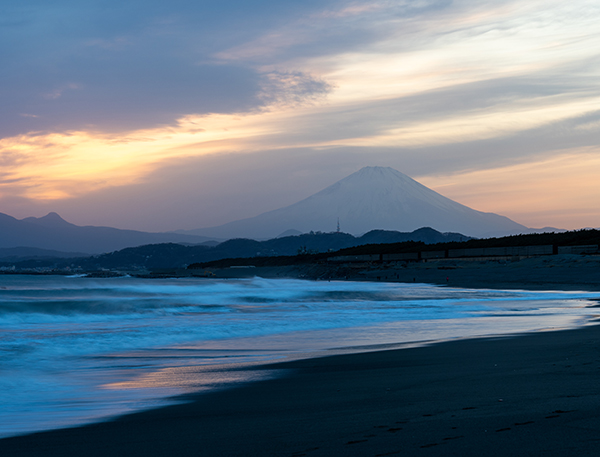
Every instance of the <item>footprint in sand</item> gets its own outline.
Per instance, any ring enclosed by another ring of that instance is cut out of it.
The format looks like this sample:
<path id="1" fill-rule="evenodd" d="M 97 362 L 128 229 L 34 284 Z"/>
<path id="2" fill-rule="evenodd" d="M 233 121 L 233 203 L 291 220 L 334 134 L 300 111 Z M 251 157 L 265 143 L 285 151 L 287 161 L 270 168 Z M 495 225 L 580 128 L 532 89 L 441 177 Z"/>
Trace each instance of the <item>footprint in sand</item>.
<path id="1" fill-rule="evenodd" d="M 420 446 L 422 448 L 426 448 L 433 447 L 438 445 L 438 443 L 432 443 L 428 444 Z"/>
<path id="2" fill-rule="evenodd" d="M 350 441 L 345 444 L 349 445 L 356 444 L 364 442 L 365 442 L 369 441 L 365 439 L 363 440 L 356 440 Z"/>
<path id="3" fill-rule="evenodd" d="M 526 425 L 534 423 L 534 421 L 528 421 L 524 422 L 516 423 L 513 425 L 518 426 Z"/>

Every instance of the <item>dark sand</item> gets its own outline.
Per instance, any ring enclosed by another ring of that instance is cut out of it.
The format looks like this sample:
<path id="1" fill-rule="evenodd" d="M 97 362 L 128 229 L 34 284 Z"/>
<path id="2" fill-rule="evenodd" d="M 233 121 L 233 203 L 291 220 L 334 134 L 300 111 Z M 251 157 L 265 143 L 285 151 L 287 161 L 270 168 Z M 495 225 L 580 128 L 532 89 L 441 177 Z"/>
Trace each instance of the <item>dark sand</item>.
<path id="1" fill-rule="evenodd" d="M 337 356 L 284 363 L 264 367 L 282 369 L 282 377 L 220 392 L 194 396 L 191 403 L 125 416 L 109 422 L 0 440 L 0 456 L 304 456 L 583 456 L 600 455 L 600 326 L 589 326 L 582 329 L 531 334 L 515 337 L 461 340 L 424 347 Z"/>

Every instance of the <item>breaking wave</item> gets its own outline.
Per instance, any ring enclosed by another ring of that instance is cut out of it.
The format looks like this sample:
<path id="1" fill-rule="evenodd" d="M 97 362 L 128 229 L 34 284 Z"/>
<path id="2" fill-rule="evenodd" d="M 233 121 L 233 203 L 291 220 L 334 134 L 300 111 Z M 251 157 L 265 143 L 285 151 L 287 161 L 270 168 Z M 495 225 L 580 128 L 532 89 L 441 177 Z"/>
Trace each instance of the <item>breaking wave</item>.
<path id="1" fill-rule="evenodd" d="M 537 329 L 549 325 L 576 325 L 586 320 L 597 294 L 582 292 L 546 292 L 469 290 L 418 284 L 350 282 L 318 282 L 257 278 L 241 280 L 187 279 L 149 280 L 133 278 L 96 279 L 80 277 L 2 275 L 0 281 L 0 401 L 3 405 L 0 422 L 0 436 L 71 424 L 142 407 L 158 397 L 172 395 L 181 390 L 150 390 L 139 387 L 125 394 L 114 385 L 139 374 L 179 366 L 221 365 L 248 360 L 262 361 L 287 353 L 346 346 L 360 339 L 369 344 L 419 340 L 427 337 L 465 336 L 467 321 L 470 334 Z"/>

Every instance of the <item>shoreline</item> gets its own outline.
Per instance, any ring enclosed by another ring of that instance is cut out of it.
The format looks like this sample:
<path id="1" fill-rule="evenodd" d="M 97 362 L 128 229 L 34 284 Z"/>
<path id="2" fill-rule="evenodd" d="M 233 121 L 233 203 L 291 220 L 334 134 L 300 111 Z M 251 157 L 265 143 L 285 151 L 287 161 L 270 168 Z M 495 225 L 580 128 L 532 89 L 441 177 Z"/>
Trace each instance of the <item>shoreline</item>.
<path id="1" fill-rule="evenodd" d="M 432 259 L 418 261 L 343 263 L 331 263 L 321 262 L 289 265 L 210 267 L 199 269 L 169 269 L 152 271 L 126 270 L 111 270 L 80 272 L 74 275 L 92 278 L 112 278 L 130 276 L 146 279 L 193 278 L 198 280 L 209 279 L 234 279 L 249 278 L 254 276 L 273 279 L 293 279 L 415 283 L 421 283 L 471 289 L 486 289 L 527 290 L 600 291 L 600 255 L 572 254 L 561 254 L 523 258 L 516 258 Z M 45 272 L 23 271 L 0 271 L 4 275 L 71 276 L 74 272 L 61 271 Z"/>
<path id="2" fill-rule="evenodd" d="M 542 290 L 587 291 L 600 291 L 600 256 L 567 255 L 535 257 L 511 261 L 485 260 L 432 260 L 425 262 L 378 264 L 314 264 L 270 267 L 234 268 L 211 269 L 214 278 L 241 278 L 255 276 L 270 278 L 280 278 L 322 280 L 338 280 L 411 283 L 422 283 L 472 289 Z"/>
<path id="3" fill-rule="evenodd" d="M 414 347 L 338 355 L 268 364 L 254 369 L 281 370 L 282 376 L 221 391 L 186 395 L 191 402 L 125 415 L 108 422 L 0 439 L 0 454 L 4 456 L 88 456 L 117 455 L 138 456 L 196 455 L 218 456 L 289 455 L 293 456 L 358 455 L 596 455 L 600 432 L 600 394 L 596 391 L 600 377 L 600 325 L 589 325 L 577 329 L 530 333 L 498 337 L 461 339 Z"/>

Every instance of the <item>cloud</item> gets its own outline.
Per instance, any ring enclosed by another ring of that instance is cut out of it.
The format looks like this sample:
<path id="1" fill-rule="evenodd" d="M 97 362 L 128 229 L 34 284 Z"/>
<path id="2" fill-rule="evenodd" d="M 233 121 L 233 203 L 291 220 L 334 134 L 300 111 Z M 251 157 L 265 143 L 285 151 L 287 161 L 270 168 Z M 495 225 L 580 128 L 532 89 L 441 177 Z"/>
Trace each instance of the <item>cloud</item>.
<path id="1" fill-rule="evenodd" d="M 380 1 L 306 1 L 296 5 L 274 1 L 240 2 L 149 1 L 72 3 L 65 0 L 56 2 L 13 2 L 0 29 L 8 44 L 0 47 L 6 76 L 0 89 L 3 108 L 0 118 L 0 137 L 39 130 L 50 131 L 78 130 L 120 132 L 173 124 L 184 115 L 248 113 L 275 104 L 300 104 L 332 94 L 332 102 L 364 103 L 366 113 L 371 103 L 382 99 L 397 100 L 448 85 L 477 84 L 489 79 L 520 77 L 570 59 L 586 63 L 597 54 L 573 26 L 577 16 L 572 7 L 552 5 L 551 13 L 541 15 L 541 2 L 531 2 L 526 8 L 516 2 Z M 557 8 L 562 13 L 560 28 L 553 22 Z"/>
<path id="2" fill-rule="evenodd" d="M 600 213 L 593 211 L 582 217 L 585 206 L 600 197 L 600 188 L 591 177 L 597 168 L 598 148 L 554 150 L 554 156 L 548 156 L 542 147 L 524 161 L 518 156 L 538 140 L 523 135 L 511 144 L 512 159 L 504 159 L 505 143 L 497 141 L 484 141 L 458 145 L 450 151 L 440 147 L 415 149 L 401 148 L 292 148 L 250 153 L 221 153 L 198 157 L 164 159 L 153 164 L 154 169 L 132 183 L 108 182 L 103 186 L 83 191 L 77 182 L 61 182 L 62 188 L 80 191 L 42 201 L 38 199 L 26 200 L 8 196 L 1 200 L 3 211 L 16 216 L 43 215 L 50 211 L 56 211 L 68 220 L 81 225 L 106 225 L 133 229 L 159 231 L 213 226 L 292 204 L 320 190 L 365 166 L 391 166 L 411 176 L 447 196 L 479 210 L 497 212 L 530 226 L 554 226 L 570 228 L 581 226 L 600 225 Z M 498 157 L 498 162 L 492 168 L 477 160 L 481 150 Z M 556 209 L 555 218 L 547 217 L 553 204 Z M 570 205 L 579 211 L 577 216 L 567 211 Z M 556 141 L 556 136 L 547 139 L 549 145 Z M 548 135 L 548 130 L 534 135 Z M 572 220 L 568 222 L 566 214 L 571 214 Z M 550 197 L 558 192 L 559 198 Z"/>
<path id="3" fill-rule="evenodd" d="M 437 17 L 454 4 L 449 0 L 391 1 L 387 0 L 375 1 L 325 1 L 312 11 L 288 17 L 280 24 L 274 24 L 260 35 L 215 53 L 215 57 L 226 62 L 233 62 L 248 65 L 268 71 L 284 71 L 310 68 L 309 73 L 323 76 L 335 69 L 338 63 L 343 66 L 350 57 L 372 53 L 380 55 L 383 60 L 386 56 L 401 49 L 408 50 L 415 45 L 415 35 L 421 35 L 419 40 L 425 41 L 430 37 L 424 37 L 417 24 L 421 21 L 428 21 L 428 14 Z M 394 50 L 384 49 L 392 39 Z"/>
<path id="4" fill-rule="evenodd" d="M 167 4 L 158 1 L 104 2 L 37 1 L 19 2 L 9 0 L 3 7 L 4 20 L 0 25 L 0 52 L 4 75 L 0 91 L 3 109 L 0 115 L 0 138 L 38 130 L 50 131 L 81 130 L 121 132 L 173 123 L 180 117 L 189 114 L 224 113 L 247 111 L 260 107 L 274 99 L 312 97 L 312 90 L 322 93 L 324 85 L 301 72 L 285 72 L 303 80 L 302 87 L 274 83 L 274 73 L 265 73 L 251 66 L 219 61 L 212 56 L 221 49 L 255 37 L 274 24 L 278 24 L 289 15 L 310 10 L 317 2 L 305 1 L 302 6 L 291 7 L 272 1 L 243 2 L 239 1 L 208 2 L 174 1 Z M 272 93 L 268 98 L 263 95 L 266 86 Z"/>
<path id="5" fill-rule="evenodd" d="M 597 145 L 600 122 L 600 52 L 597 45 L 600 8 L 593 0 L 518 2 L 514 0 L 369 1 L 307 0 L 300 2 L 225 0 L 221 2 L 170 1 L 92 2 L 7 0 L 0 21 L 0 57 L 3 63 L 0 122 L 5 178 L 19 180 L 2 188 L 3 202 L 18 202 L 17 211 L 53 204 L 77 223 L 77 210 L 88 223 L 125 224 L 132 228 L 190 228 L 213 225 L 289 204 L 366 165 L 392 166 L 414 177 L 461 176 L 546 160 Z M 193 211 L 180 210 L 175 201 L 198 209 Z"/>
<path id="6" fill-rule="evenodd" d="M 599 145 L 590 147 L 564 150 L 550 157 L 539 156 L 534 160 L 491 169 L 462 172 L 444 176 L 424 178 L 423 183 L 436 189 L 443 194 L 475 208 L 500 213 L 531 227 L 541 227 L 552 225 L 559 228 L 574 229 L 591 226 L 600 227 L 600 214 L 595 203 L 600 197 L 600 185 L 595 177 L 600 166 Z"/>
<path id="7" fill-rule="evenodd" d="M 56 211 L 68 220 L 80 225 L 107 225 L 125 228 L 160 231 L 180 229 L 189 229 L 220 224 L 241 217 L 248 217 L 282 206 L 288 205 L 331 184 L 332 172 L 335 179 L 340 179 L 361 167 L 360 157 L 351 158 L 352 153 L 321 154 L 321 152 L 307 149 L 292 149 L 262 152 L 257 155 L 240 153 L 214 154 L 202 157 L 195 157 L 166 159 L 154 164 L 155 168 L 141 179 L 129 184 L 111 185 L 86 192 L 74 193 L 70 197 L 46 200 L 20 198 L 16 195 L 7 195 L 0 200 L 4 211 L 19 218 L 35 214 L 41 216 L 50 211 Z M 342 158 L 345 165 L 339 167 Z"/>
<path id="8" fill-rule="evenodd" d="M 259 98 L 268 106 L 272 109 L 273 105 L 278 105 L 278 107 L 297 107 L 301 105 L 308 104 L 321 100 L 333 90 L 333 86 L 325 81 L 321 79 L 299 72 L 283 72 L 275 71 L 263 75 L 262 89 Z"/>
<path id="9" fill-rule="evenodd" d="M 189 113 L 231 112 L 247 110 L 260 104 L 257 95 L 260 90 L 260 76 L 251 70 L 233 66 L 197 65 L 172 57 L 156 58 L 138 55 L 122 54 L 99 59 L 94 56 L 83 55 L 72 58 L 58 74 L 48 78 L 44 72 L 31 74 L 26 78 L 16 74 L 3 90 L 4 107 L 0 116 L 0 133 L 5 136 L 35 130 L 79 130 L 83 128 L 104 131 L 127 131 L 156 125 L 173 123 L 177 118 Z M 31 118 L 23 122 L 20 112 L 31 113 Z M 67 83 L 61 82 L 66 78 L 71 82 Z"/>

